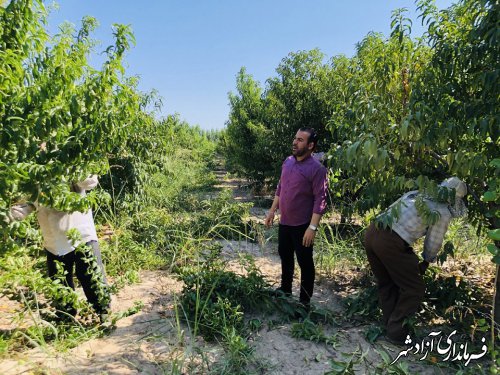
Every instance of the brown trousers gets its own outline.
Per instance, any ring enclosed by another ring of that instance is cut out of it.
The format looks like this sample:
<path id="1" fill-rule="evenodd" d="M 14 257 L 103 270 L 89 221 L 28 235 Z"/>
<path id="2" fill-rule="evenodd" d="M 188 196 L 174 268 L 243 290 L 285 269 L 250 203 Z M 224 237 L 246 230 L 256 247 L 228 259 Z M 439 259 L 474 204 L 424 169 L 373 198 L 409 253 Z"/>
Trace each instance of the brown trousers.
<path id="1" fill-rule="evenodd" d="M 395 340 L 404 341 L 409 332 L 408 328 L 403 326 L 404 319 L 417 312 L 425 294 L 425 285 L 418 267 L 418 258 L 411 247 L 396 233 L 389 229 L 378 229 L 372 223 L 366 231 L 364 243 L 369 263 L 378 283 L 379 300 L 383 315 L 383 322 L 387 329 L 387 336 Z"/>

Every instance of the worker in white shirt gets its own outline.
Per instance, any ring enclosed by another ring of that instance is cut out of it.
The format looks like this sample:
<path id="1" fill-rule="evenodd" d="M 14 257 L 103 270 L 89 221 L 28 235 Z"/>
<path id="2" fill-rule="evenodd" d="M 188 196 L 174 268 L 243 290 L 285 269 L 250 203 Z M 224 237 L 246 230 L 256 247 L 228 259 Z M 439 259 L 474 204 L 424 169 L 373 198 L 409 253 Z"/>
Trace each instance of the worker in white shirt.
<path id="1" fill-rule="evenodd" d="M 92 213 L 90 209 L 86 212 L 63 212 L 36 203 L 32 204 L 14 205 L 10 212 L 13 220 L 23 220 L 32 212 L 36 210 L 43 239 L 43 245 L 46 251 L 48 274 L 50 278 L 55 278 L 57 272 L 56 261 L 61 262 L 66 273 L 66 284 L 74 290 L 73 269 L 81 284 L 88 301 L 102 320 L 107 318 L 109 307 L 109 293 L 100 251 Z M 82 196 L 86 196 L 86 191 L 95 188 L 98 183 L 97 176 L 92 176 L 83 181 L 72 184 L 72 190 Z M 92 278 L 91 262 L 86 261 L 84 252 L 74 250 L 82 243 L 91 248 L 99 269 L 99 276 Z M 81 243 L 74 243 L 68 237 L 67 232 L 72 229 L 77 229 L 81 236 Z M 76 316 L 76 311 L 74 306 L 63 306 L 64 313 Z M 106 299 L 99 296 L 99 288 L 108 294 Z"/>

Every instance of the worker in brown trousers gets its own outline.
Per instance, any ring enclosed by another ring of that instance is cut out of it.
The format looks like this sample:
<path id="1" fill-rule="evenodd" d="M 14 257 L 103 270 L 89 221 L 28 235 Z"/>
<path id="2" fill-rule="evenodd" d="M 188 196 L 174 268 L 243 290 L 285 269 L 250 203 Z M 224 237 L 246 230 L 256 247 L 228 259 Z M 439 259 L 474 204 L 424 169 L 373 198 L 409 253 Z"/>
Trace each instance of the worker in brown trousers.
<path id="1" fill-rule="evenodd" d="M 455 191 L 455 198 L 449 202 L 441 203 L 422 195 L 417 191 L 412 191 L 404 195 L 390 207 L 384 214 L 391 213 L 394 206 L 399 213 L 393 222 L 392 227 L 384 228 L 380 225 L 372 223 L 366 231 L 364 244 L 370 266 L 377 280 L 380 306 L 383 314 L 383 323 L 386 328 L 386 340 L 398 345 L 404 345 L 409 332 L 408 327 L 404 326 L 404 320 L 417 312 L 425 294 L 425 285 L 422 277 L 430 263 L 435 261 L 437 254 L 440 249 L 450 222 L 452 218 L 460 217 L 466 215 L 466 209 L 462 198 L 467 194 L 467 185 L 455 176 L 444 181 L 441 186 Z M 420 200 L 424 202 L 431 211 L 438 212 L 439 218 L 434 224 L 428 224 L 419 214 L 416 203 Z M 425 236 L 423 256 L 423 261 L 419 263 L 419 259 L 413 250 L 412 245 L 417 239 Z"/>

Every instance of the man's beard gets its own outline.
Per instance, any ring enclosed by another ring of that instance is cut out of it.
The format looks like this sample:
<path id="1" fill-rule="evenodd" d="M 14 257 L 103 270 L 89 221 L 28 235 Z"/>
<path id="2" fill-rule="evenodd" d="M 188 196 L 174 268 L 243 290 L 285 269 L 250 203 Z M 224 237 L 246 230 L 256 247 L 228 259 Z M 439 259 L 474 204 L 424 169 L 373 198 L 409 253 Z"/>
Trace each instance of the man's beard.
<path id="1" fill-rule="evenodd" d="M 296 148 L 292 148 L 292 155 L 300 157 L 305 155 L 307 153 L 307 149 L 303 148 L 302 149 Z"/>

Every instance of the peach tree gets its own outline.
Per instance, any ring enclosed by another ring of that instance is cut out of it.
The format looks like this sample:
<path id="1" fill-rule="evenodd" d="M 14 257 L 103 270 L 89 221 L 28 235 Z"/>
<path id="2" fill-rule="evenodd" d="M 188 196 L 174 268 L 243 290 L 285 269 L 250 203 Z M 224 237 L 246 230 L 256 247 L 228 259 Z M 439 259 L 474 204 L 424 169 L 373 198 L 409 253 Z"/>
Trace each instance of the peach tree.
<path id="1" fill-rule="evenodd" d="M 8 223 L 7 214 L 11 205 L 21 201 L 37 201 L 41 204 L 66 211 L 85 210 L 89 205 L 89 199 L 82 199 L 70 190 L 70 182 L 81 180 L 94 173 L 102 174 L 108 170 L 108 155 L 123 143 L 140 125 L 144 115 L 141 109 L 142 97 L 137 91 L 134 82 L 125 77 L 122 62 L 125 53 L 134 40 L 129 27 L 114 24 L 114 43 L 105 50 L 106 59 L 99 70 L 89 64 L 88 57 L 94 51 L 95 43 L 90 36 L 97 24 L 94 18 L 83 18 L 79 31 L 65 23 L 56 36 L 50 37 L 45 28 L 47 13 L 41 1 L 35 0 L 13 0 L 5 7 L 0 8 L 0 229 L 3 242 L 7 248 L 13 235 L 22 236 L 26 230 L 26 223 Z"/>
<path id="2" fill-rule="evenodd" d="M 360 71 L 373 67 L 367 74 L 354 74 L 359 83 L 352 89 L 351 108 L 338 114 L 332 121 L 332 131 L 342 132 L 341 141 L 330 150 L 332 168 L 337 169 L 332 185 L 341 191 L 355 191 L 351 211 L 364 212 L 390 204 L 402 191 L 419 188 L 436 192 L 436 183 L 449 176 L 458 176 L 468 184 L 469 219 L 479 231 L 485 230 L 492 242 L 488 248 L 496 265 L 500 263 L 499 241 L 500 237 L 500 175 L 499 72 L 499 42 L 498 23 L 500 7 L 497 1 L 483 0 L 462 0 L 448 9 L 439 12 L 431 0 L 423 0 L 418 3 L 422 22 L 428 27 L 424 37 L 415 43 L 407 35 L 412 24 L 401 11 L 395 12 L 392 25 L 393 31 L 391 38 L 386 42 L 366 39 L 360 49 L 366 49 L 364 60 L 369 62 Z M 500 298 L 497 292 L 493 316 L 497 325 L 500 320 Z M 498 267 L 495 288 L 499 288 Z M 368 49 L 370 43 L 380 45 Z"/>

